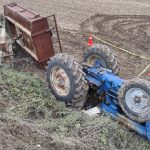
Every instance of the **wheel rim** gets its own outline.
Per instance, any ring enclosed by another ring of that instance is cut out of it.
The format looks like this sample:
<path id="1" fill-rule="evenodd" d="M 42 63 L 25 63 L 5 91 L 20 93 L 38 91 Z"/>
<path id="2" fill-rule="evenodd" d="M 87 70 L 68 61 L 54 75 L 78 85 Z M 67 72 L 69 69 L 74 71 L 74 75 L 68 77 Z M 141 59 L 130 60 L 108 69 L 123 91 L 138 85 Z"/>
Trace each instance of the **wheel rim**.
<path id="1" fill-rule="evenodd" d="M 65 70 L 58 66 L 54 66 L 56 67 L 53 67 L 50 73 L 50 77 L 52 85 L 55 90 L 55 92 L 61 96 L 65 96 L 69 93 L 70 89 L 70 81 L 67 74 L 66 74 Z"/>
<path id="2" fill-rule="evenodd" d="M 99 61 L 100 65 L 105 68 L 107 68 L 106 61 L 105 63 L 104 59 L 99 56 L 93 55 L 92 55 L 88 57 L 87 62 L 89 64 L 93 66 L 96 64 L 96 61 Z"/>
<path id="3" fill-rule="evenodd" d="M 140 114 L 144 113 L 148 111 L 149 111 L 150 102 L 149 101 L 149 97 L 148 95 L 143 89 L 139 88 L 132 88 L 128 90 L 125 95 L 125 100 L 126 104 L 131 111 L 132 109 L 132 112 Z"/>

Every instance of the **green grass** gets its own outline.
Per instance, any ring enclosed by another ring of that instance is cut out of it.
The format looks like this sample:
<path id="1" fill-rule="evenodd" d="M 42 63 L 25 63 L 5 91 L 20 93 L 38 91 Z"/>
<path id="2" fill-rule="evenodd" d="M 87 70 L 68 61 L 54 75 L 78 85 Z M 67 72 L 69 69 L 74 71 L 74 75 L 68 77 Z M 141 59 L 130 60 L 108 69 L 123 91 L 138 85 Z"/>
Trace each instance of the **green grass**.
<path id="1" fill-rule="evenodd" d="M 0 88 L 1 98 L 2 96 L 4 100 L 9 102 L 10 107 L 7 108 L 7 112 L 12 112 L 17 115 L 21 117 L 37 120 L 43 119 L 44 123 L 46 124 L 48 129 L 53 132 L 68 132 L 69 128 L 76 126 L 79 126 L 79 123 L 83 121 L 85 117 L 84 113 L 79 113 L 70 109 L 65 107 L 64 103 L 57 101 L 53 95 L 50 92 L 48 88 L 46 83 L 37 77 L 34 77 L 29 74 L 20 72 L 4 67 L 1 68 Z M 76 124 L 77 121 L 77 125 Z"/>
<path id="2" fill-rule="evenodd" d="M 6 106 L 5 114 L 6 113 L 13 115 L 18 116 L 22 119 L 26 119 L 31 121 L 41 128 L 46 130 L 50 133 L 65 137 L 71 137 L 84 143 L 91 149 L 98 149 L 107 150 L 111 149 L 130 150 L 146 150 L 150 149 L 150 144 L 144 139 L 133 132 L 129 132 L 128 129 L 120 125 L 113 121 L 108 117 L 102 115 L 95 117 L 89 117 L 83 113 L 78 111 L 73 110 L 65 107 L 64 103 L 57 101 L 54 96 L 50 93 L 46 82 L 37 77 L 34 77 L 27 73 L 19 72 L 4 66 L 0 68 L 0 99 Z"/>

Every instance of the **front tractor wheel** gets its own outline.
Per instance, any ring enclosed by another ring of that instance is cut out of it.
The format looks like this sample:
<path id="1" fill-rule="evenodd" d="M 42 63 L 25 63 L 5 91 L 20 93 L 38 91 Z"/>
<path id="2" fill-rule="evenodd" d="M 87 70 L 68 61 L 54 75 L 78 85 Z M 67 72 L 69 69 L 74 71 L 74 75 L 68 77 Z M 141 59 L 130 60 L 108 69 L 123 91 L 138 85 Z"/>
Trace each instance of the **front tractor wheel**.
<path id="1" fill-rule="evenodd" d="M 82 70 L 82 66 L 77 63 L 73 58 L 74 57 L 69 56 L 66 54 L 56 54 L 55 56 L 50 59 L 50 61 L 48 61 L 48 65 L 46 71 L 47 80 L 52 93 L 53 93 L 56 98 L 57 99 L 66 103 L 67 104 L 72 106 L 73 107 L 82 108 L 84 105 L 86 101 L 86 98 L 88 90 L 89 87 L 87 82 L 84 77 L 86 76 Z"/>
<path id="2" fill-rule="evenodd" d="M 111 69 L 114 74 L 118 74 L 119 70 L 119 65 L 116 54 L 114 53 L 112 49 L 111 49 L 107 46 L 105 45 L 97 44 L 92 47 L 88 48 L 86 52 L 84 53 L 83 58 L 83 62 L 88 64 L 92 66 L 94 66 L 98 60 L 99 64 L 100 63 L 103 68 Z"/>
<path id="3" fill-rule="evenodd" d="M 140 79 L 133 79 L 124 83 L 124 84 L 120 89 L 118 94 L 119 96 L 119 103 L 121 107 L 124 112 L 130 119 L 140 122 L 145 122 L 150 120 L 150 83 L 147 81 Z"/>

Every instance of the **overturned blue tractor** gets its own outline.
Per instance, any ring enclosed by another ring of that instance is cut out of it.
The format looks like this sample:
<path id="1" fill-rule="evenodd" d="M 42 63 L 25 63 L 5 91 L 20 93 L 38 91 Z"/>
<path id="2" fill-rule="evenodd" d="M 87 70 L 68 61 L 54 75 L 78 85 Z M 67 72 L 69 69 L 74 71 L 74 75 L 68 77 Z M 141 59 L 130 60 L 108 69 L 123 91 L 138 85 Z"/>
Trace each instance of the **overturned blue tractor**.
<path id="1" fill-rule="evenodd" d="M 102 45 L 95 45 L 86 51 L 83 57 L 83 63 L 81 66 L 73 57 L 66 54 L 57 54 L 48 61 L 48 65 L 46 69 L 47 80 L 50 89 L 57 99 L 65 102 L 69 106 L 79 108 L 84 108 L 86 109 L 97 106 L 98 110 L 103 112 L 108 113 L 114 118 L 123 123 L 127 126 L 136 131 L 141 135 L 149 140 L 150 140 L 150 83 L 147 81 L 138 78 L 130 80 L 125 80 L 121 79 L 118 75 L 119 71 L 119 66 L 118 62 L 117 57 L 114 53 L 109 47 Z"/>

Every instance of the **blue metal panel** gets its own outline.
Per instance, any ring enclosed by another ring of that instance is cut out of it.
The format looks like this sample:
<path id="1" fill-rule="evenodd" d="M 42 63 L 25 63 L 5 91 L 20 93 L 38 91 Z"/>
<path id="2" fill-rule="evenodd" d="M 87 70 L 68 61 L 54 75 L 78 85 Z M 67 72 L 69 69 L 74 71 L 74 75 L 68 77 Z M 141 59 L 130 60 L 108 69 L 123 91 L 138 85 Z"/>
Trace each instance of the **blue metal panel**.
<path id="1" fill-rule="evenodd" d="M 145 125 L 145 126 L 147 133 L 147 138 L 150 142 L 150 121 L 147 121 Z"/>
<path id="2" fill-rule="evenodd" d="M 112 103 L 112 102 L 116 104 L 118 104 L 117 97 L 117 93 L 119 89 L 122 85 L 124 82 L 124 80 L 123 80 L 117 76 L 112 73 L 112 71 L 107 69 L 95 67 L 91 67 L 87 69 L 87 73 L 86 80 L 90 83 L 98 87 L 98 91 L 102 92 L 101 91 L 103 90 L 106 94 L 106 98 L 105 98 L 107 102 L 105 103 Z"/>
<path id="3" fill-rule="evenodd" d="M 140 134 L 142 136 L 143 136 L 149 140 L 150 140 L 150 121 L 146 122 L 145 124 L 141 124 L 129 119 L 122 115 L 121 116 L 122 111 L 118 103 L 118 91 L 123 84 L 124 84 L 124 80 L 117 76 L 113 74 L 110 70 L 100 67 L 100 63 L 96 62 L 96 66 L 94 67 L 89 67 L 85 69 L 85 72 L 87 75 L 85 79 L 91 84 L 96 86 L 97 87 L 97 91 L 101 97 L 102 92 L 103 93 L 105 93 L 105 101 L 103 102 L 99 105 L 99 109 L 110 114 L 111 116 L 115 118 L 119 121 L 123 123 L 127 126 L 133 130 L 134 130 Z"/>

